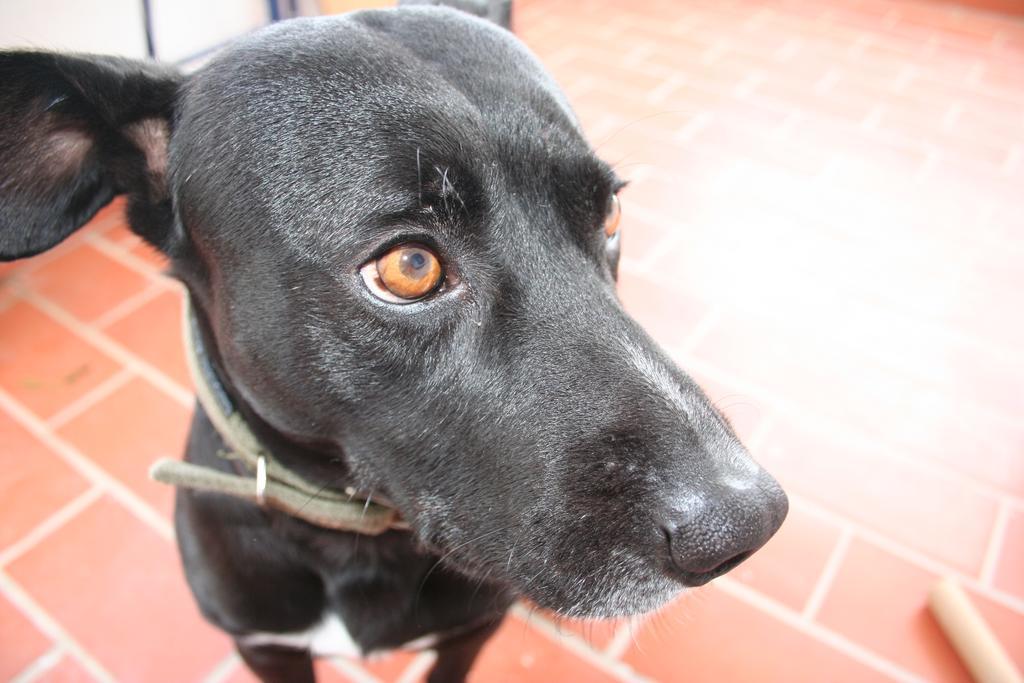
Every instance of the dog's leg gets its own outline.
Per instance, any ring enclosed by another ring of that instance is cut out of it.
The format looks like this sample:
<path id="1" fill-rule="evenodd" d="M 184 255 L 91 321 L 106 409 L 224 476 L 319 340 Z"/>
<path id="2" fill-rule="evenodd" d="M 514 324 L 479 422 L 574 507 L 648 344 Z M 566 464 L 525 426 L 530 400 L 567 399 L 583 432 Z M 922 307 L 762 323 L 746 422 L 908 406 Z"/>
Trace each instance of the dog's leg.
<path id="1" fill-rule="evenodd" d="M 251 670 L 264 683 L 315 683 L 315 677 L 312 657 L 308 651 L 273 645 L 247 645 L 236 641 L 236 647 L 242 659 Z"/>
<path id="2" fill-rule="evenodd" d="M 428 683 L 462 683 L 466 677 L 483 646 L 500 626 L 501 619 L 483 626 L 469 633 L 445 641 L 436 647 L 437 659 L 428 677 Z"/>

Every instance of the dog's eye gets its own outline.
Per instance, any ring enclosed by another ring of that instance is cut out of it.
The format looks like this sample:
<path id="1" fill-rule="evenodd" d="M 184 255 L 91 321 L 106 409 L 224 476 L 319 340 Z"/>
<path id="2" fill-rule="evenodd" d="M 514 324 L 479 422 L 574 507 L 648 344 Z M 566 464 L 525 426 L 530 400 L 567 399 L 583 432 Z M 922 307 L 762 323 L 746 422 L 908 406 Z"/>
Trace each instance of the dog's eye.
<path id="1" fill-rule="evenodd" d="M 619 225 L 621 217 L 621 208 L 620 201 L 617 195 L 613 193 L 609 201 L 609 208 L 605 220 L 604 227 L 604 231 L 606 238 L 611 239 L 617 235 L 619 230 Z"/>
<path id="2" fill-rule="evenodd" d="M 375 261 L 369 263 L 361 269 L 361 273 L 368 287 L 379 297 L 393 303 L 408 303 L 422 298 L 437 288 L 442 281 L 442 269 L 439 259 L 433 251 L 421 244 L 407 243 L 396 246 Z"/>

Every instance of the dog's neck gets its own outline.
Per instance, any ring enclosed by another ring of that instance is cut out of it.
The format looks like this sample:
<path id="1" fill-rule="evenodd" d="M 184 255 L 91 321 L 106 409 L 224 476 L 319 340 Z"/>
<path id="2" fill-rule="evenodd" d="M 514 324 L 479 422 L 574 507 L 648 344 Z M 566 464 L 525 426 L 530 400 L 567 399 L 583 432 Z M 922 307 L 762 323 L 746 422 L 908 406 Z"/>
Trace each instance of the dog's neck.
<path id="1" fill-rule="evenodd" d="M 236 461 L 239 477 L 228 477 L 193 465 L 168 462 L 157 463 L 152 471 L 154 478 L 174 485 L 211 490 L 256 500 L 261 506 L 265 503 L 312 523 L 330 528 L 375 534 L 391 529 L 408 529 L 390 503 L 382 495 L 361 492 L 346 483 L 347 468 L 341 477 L 337 476 L 338 458 L 332 458 L 332 476 L 325 477 L 301 470 L 291 463 L 310 458 L 322 462 L 329 459 L 324 454 L 309 451 L 284 438 L 251 410 L 224 379 L 225 373 L 216 367 L 217 360 L 208 350 L 217 348 L 203 340 L 209 338 L 209 328 L 200 328 L 200 318 L 186 299 L 184 334 L 186 356 L 196 387 L 198 402 L 227 446 L 223 456 Z M 255 431 L 253 425 L 259 425 L 261 434 Z"/>
<path id="2" fill-rule="evenodd" d="M 213 337 L 206 313 L 200 306 L 195 306 L 192 299 L 186 308 L 184 320 L 187 352 L 197 387 L 204 384 L 216 406 L 204 406 L 208 411 L 215 410 L 228 415 L 237 412 L 253 435 L 289 469 L 310 480 L 325 481 L 324 473 L 317 467 L 329 464 L 330 474 L 325 488 L 341 492 L 354 485 L 353 478 L 342 458 L 325 444 L 320 446 L 310 443 L 301 443 L 278 430 L 260 415 L 243 397 L 226 372 L 216 344 L 211 343 Z"/>

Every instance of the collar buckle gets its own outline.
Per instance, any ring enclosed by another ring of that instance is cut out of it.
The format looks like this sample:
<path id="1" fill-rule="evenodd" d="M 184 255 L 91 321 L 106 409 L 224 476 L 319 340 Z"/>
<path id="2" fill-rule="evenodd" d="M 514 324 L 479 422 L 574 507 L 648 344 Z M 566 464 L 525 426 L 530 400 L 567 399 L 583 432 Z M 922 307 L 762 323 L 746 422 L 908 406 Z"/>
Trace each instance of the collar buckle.
<path id="1" fill-rule="evenodd" d="M 256 502 L 262 507 L 265 503 L 265 494 L 267 482 L 267 477 L 266 458 L 261 455 L 257 458 L 256 479 Z"/>

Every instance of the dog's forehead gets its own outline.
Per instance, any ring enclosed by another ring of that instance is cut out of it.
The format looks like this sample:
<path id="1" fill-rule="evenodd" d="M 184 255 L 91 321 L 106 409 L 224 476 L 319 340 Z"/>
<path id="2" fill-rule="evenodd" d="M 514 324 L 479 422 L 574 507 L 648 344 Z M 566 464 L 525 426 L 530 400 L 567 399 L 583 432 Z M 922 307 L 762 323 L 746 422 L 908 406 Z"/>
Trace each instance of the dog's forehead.
<path id="1" fill-rule="evenodd" d="M 223 222 L 215 213 L 228 211 L 264 225 L 295 224 L 300 208 L 328 196 L 337 217 L 365 211 L 366 197 L 382 212 L 408 204 L 413 179 L 458 182 L 461 169 L 515 165 L 523 178 L 536 176 L 537 165 L 595 163 L 564 96 L 532 55 L 509 32 L 468 15 L 439 7 L 359 12 L 343 17 L 285 22 L 238 42 L 194 76 L 184 91 L 171 152 L 173 185 L 182 202 L 214 223 Z M 225 197 L 239 198 L 234 206 Z"/>
<path id="2" fill-rule="evenodd" d="M 501 130 L 501 124 L 522 126 L 525 118 L 579 130 L 573 113 L 561 92 L 534 57 L 509 33 L 485 21 L 445 8 L 423 7 L 358 12 L 336 17 L 289 21 L 258 32 L 232 46 L 192 79 L 181 101 L 184 125 L 205 113 L 230 118 L 231 128 L 251 137 L 257 127 L 313 131 L 333 125 L 357 136 L 361 133 L 401 138 L 439 130 L 471 140 L 484 127 Z"/>

